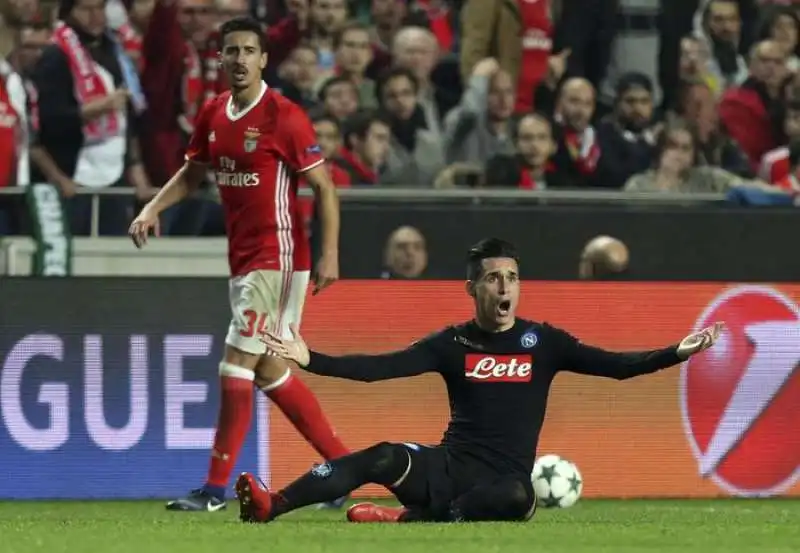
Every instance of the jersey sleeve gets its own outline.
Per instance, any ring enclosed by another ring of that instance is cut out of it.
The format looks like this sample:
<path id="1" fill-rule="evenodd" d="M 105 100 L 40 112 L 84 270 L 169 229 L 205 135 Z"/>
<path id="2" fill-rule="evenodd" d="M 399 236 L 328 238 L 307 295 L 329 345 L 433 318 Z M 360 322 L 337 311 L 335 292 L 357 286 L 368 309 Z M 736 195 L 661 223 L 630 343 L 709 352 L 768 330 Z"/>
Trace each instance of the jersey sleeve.
<path id="1" fill-rule="evenodd" d="M 290 167 L 296 172 L 301 173 L 320 165 L 325 161 L 312 124 L 306 113 L 296 105 L 292 104 L 280 118 L 278 137 L 281 142 L 282 150 Z"/>
<path id="2" fill-rule="evenodd" d="M 682 363 L 681 359 L 677 354 L 677 344 L 654 350 L 623 352 L 614 352 L 584 344 L 567 332 L 550 325 L 546 325 L 551 342 L 557 349 L 558 369 L 585 375 L 605 377 L 621 380 L 655 372 Z"/>
<path id="3" fill-rule="evenodd" d="M 413 343 L 404 349 L 386 353 L 373 355 L 348 355 L 335 357 L 316 352 L 311 352 L 310 363 L 304 369 L 309 372 L 320 375 L 364 382 L 371 382 L 416 376 L 429 372 L 440 372 L 440 357 L 435 341 L 436 337 L 429 337 Z"/>
<path id="4" fill-rule="evenodd" d="M 188 145 L 185 156 L 186 161 L 201 164 L 211 164 L 211 158 L 209 149 L 210 135 L 210 123 L 217 104 L 213 98 L 205 103 L 199 113 L 195 122 L 195 127 Z"/>

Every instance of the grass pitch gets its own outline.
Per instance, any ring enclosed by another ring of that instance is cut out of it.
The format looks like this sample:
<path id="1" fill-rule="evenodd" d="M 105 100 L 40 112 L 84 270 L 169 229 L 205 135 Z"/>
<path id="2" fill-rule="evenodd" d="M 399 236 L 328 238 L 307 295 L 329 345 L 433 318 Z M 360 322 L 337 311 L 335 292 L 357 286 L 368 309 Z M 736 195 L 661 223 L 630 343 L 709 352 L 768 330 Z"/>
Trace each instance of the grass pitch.
<path id="1" fill-rule="evenodd" d="M 800 549 L 800 500 L 732 500 L 642 501 L 583 500 L 570 510 L 539 510 L 533 521 L 523 524 L 488 523 L 449 525 L 418 524 L 410 525 L 356 525 L 345 522 L 344 511 L 319 511 L 312 509 L 295 512 L 267 525 L 243 525 L 237 521 L 238 506 L 234 501 L 224 513 L 207 514 L 167 513 L 158 502 L 0 502 L 0 553 L 219 553 L 224 551 L 278 553 L 406 553 L 456 553 L 525 552 L 567 553 L 636 552 L 740 552 L 797 553 Z"/>

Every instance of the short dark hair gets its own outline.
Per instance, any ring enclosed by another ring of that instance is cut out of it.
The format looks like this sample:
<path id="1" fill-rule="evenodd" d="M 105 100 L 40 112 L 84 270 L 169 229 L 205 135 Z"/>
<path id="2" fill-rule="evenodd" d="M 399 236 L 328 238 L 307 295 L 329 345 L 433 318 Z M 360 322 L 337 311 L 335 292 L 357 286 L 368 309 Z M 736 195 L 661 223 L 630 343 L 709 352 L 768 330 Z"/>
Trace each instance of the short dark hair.
<path id="1" fill-rule="evenodd" d="M 322 110 L 321 111 L 309 112 L 309 116 L 311 120 L 314 125 L 321 123 L 328 122 L 334 125 L 337 129 L 337 131 L 340 130 L 340 124 L 335 117 L 326 111 Z"/>
<path id="2" fill-rule="evenodd" d="M 349 20 L 341 27 L 340 27 L 333 37 L 333 44 L 332 44 L 334 51 L 340 48 L 345 35 L 350 32 L 355 31 L 367 33 L 369 35 L 370 31 L 370 27 L 362 21 L 356 20 Z"/>
<path id="3" fill-rule="evenodd" d="M 318 92 L 318 97 L 320 101 L 324 102 L 330 89 L 334 86 L 341 84 L 346 84 L 352 88 L 356 95 L 358 95 L 358 88 L 354 83 L 347 78 L 341 75 L 336 75 L 326 80 Z"/>
<path id="4" fill-rule="evenodd" d="M 266 36 L 262 24 L 254 18 L 247 16 L 239 16 L 231 19 L 223 23 L 220 28 L 220 36 L 221 48 L 224 43 L 225 37 L 229 34 L 236 32 L 253 32 L 258 38 L 262 53 L 267 51 L 267 46 Z"/>
<path id="5" fill-rule="evenodd" d="M 362 140 L 365 139 L 372 126 L 377 123 L 382 123 L 388 127 L 392 127 L 386 115 L 378 110 L 362 109 L 357 111 L 346 119 L 344 123 L 342 132 L 344 139 L 344 144 L 347 149 L 353 149 L 352 137 L 357 137 Z"/>
<path id="6" fill-rule="evenodd" d="M 403 77 L 408 79 L 412 84 L 415 94 L 419 91 L 419 82 L 417 78 L 411 70 L 403 67 L 391 67 L 380 75 L 376 83 L 375 94 L 379 105 L 383 105 L 383 92 L 389 81 L 394 79 Z"/>
<path id="7" fill-rule="evenodd" d="M 467 279 L 471 281 L 477 280 L 481 275 L 483 269 L 482 264 L 483 260 L 491 258 L 511 258 L 519 264 L 519 256 L 514 245 L 507 241 L 497 238 L 486 238 L 473 245 L 469 250 L 467 256 Z"/>

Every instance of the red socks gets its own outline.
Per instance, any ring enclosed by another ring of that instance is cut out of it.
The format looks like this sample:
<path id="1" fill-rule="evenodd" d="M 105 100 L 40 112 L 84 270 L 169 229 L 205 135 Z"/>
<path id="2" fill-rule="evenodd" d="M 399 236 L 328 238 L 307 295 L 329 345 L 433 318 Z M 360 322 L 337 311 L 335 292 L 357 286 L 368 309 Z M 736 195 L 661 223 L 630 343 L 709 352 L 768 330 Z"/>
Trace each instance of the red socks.
<path id="1" fill-rule="evenodd" d="M 227 488 L 231 472 L 235 466 L 237 458 L 245 440 L 251 424 L 253 408 L 253 388 L 254 372 L 240 367 L 222 362 L 220 366 L 221 388 L 221 402 L 218 421 L 207 481 L 207 486 L 215 488 Z"/>
<path id="2" fill-rule="evenodd" d="M 337 436 L 323 412 L 317 398 L 301 379 L 287 371 L 286 375 L 267 388 L 262 389 L 267 395 L 281 410 L 293 425 L 322 457 L 326 460 L 333 460 L 346 455 L 350 453 Z"/>

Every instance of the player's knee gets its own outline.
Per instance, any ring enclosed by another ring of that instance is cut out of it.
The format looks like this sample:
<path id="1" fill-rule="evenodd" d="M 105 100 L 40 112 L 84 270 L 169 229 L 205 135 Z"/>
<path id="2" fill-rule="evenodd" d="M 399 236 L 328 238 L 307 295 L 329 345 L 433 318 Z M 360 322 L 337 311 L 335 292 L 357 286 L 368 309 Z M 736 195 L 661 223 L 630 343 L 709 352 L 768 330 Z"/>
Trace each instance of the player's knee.
<path id="1" fill-rule="evenodd" d="M 258 388 L 267 391 L 277 388 L 287 380 L 291 375 L 291 371 L 292 363 L 279 357 L 264 355 L 255 368 L 255 383 Z"/>
<path id="2" fill-rule="evenodd" d="M 535 495 L 531 487 L 526 485 L 519 481 L 509 481 L 504 483 L 505 491 L 504 489 L 507 504 L 506 509 L 509 514 L 512 518 L 523 520 L 529 519 L 533 514 L 533 510 L 535 507 Z"/>
<path id="3" fill-rule="evenodd" d="M 387 442 L 381 442 L 369 448 L 370 454 L 370 463 L 369 474 L 371 481 L 385 485 L 389 485 L 395 483 L 407 471 L 409 460 L 409 454 L 404 446 Z"/>

